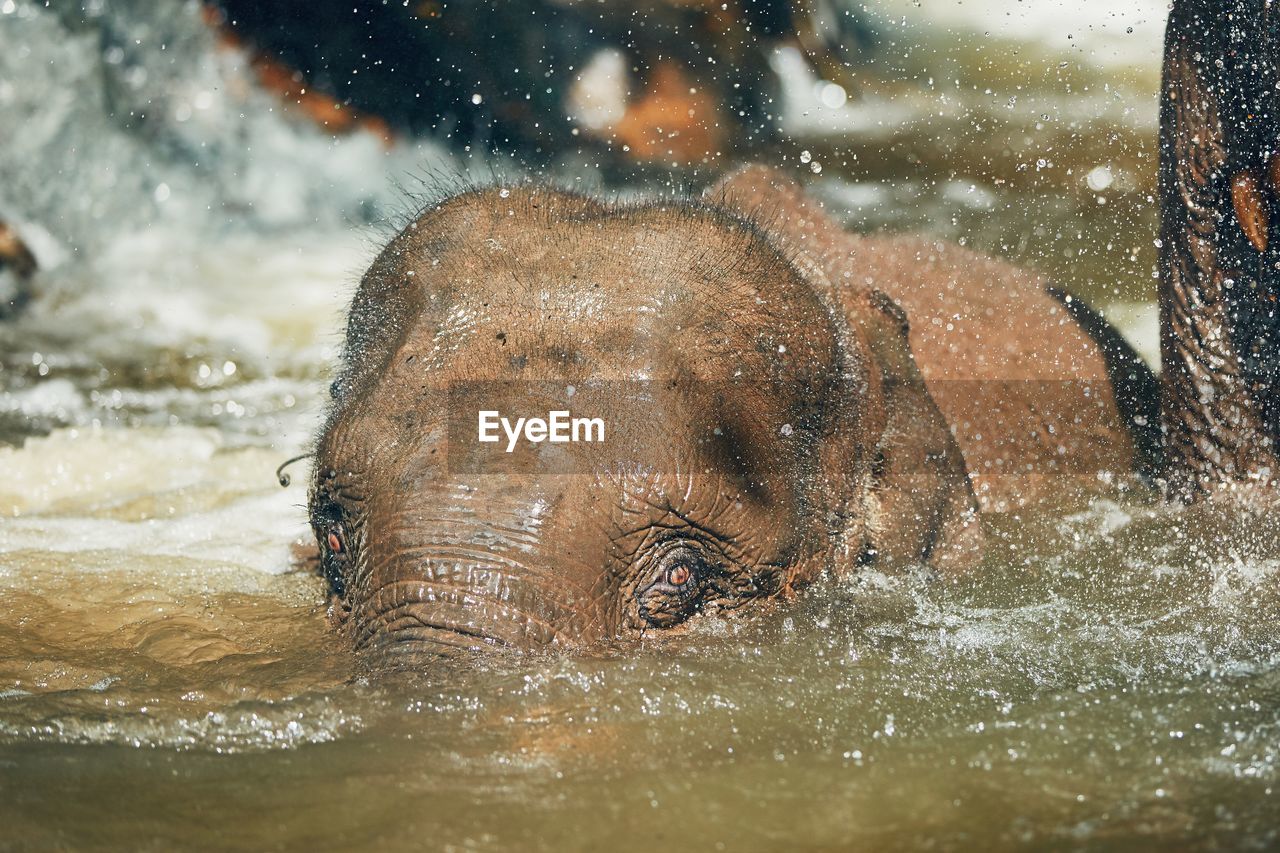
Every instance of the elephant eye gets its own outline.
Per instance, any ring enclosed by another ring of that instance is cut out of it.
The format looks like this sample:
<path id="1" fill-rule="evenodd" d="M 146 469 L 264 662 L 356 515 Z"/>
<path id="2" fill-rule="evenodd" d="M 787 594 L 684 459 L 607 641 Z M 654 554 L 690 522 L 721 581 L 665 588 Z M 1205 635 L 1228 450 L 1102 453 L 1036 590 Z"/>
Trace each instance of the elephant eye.
<path id="1" fill-rule="evenodd" d="M 705 584 L 710 572 L 700 556 L 691 549 L 680 548 L 665 555 L 658 570 L 652 575 L 653 579 L 636 591 L 635 598 L 640 617 L 650 626 L 663 628 L 677 625 L 696 613 L 700 607 Z"/>
<path id="2" fill-rule="evenodd" d="M 329 585 L 331 593 L 341 598 L 345 596 L 345 581 L 343 575 L 343 566 L 347 561 L 346 557 L 347 545 L 345 533 L 341 524 L 337 522 L 330 522 L 324 529 L 323 537 L 324 549 L 321 562 L 322 573 Z"/>

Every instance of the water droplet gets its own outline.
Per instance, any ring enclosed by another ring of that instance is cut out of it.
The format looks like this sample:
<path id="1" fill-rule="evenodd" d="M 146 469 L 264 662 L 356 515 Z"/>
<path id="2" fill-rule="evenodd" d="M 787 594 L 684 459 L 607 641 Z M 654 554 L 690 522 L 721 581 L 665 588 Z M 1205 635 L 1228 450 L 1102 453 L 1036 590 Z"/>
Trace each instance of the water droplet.
<path id="1" fill-rule="evenodd" d="M 1114 181 L 1114 177 L 1110 168 L 1105 165 L 1100 165 L 1089 171 L 1086 176 L 1086 182 L 1089 188 L 1097 193 L 1110 187 Z"/>
<path id="2" fill-rule="evenodd" d="M 847 101 L 847 93 L 845 89 L 837 83 L 827 81 L 820 84 L 819 91 L 819 97 L 824 107 L 832 109 L 837 109 L 844 106 Z"/>

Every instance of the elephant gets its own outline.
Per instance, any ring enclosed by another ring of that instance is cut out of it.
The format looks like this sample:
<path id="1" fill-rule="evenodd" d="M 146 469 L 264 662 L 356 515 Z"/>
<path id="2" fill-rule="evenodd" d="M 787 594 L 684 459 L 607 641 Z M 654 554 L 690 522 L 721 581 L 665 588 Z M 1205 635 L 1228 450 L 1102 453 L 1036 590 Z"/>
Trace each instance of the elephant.
<path id="1" fill-rule="evenodd" d="M 316 444 L 308 507 L 336 626 L 371 660 L 402 663 L 466 650 L 612 647 L 655 633 L 677 637 L 706 615 L 760 612 L 828 575 L 845 576 L 873 566 L 919 565 L 935 575 L 966 571 L 984 552 L 983 516 L 1046 501 L 1063 492 L 1152 484 L 1177 502 L 1217 493 L 1274 496 L 1280 426 L 1277 251 L 1270 214 L 1280 182 L 1273 127 L 1277 98 L 1270 5 L 1250 0 L 1225 17 L 1200 0 L 1175 0 L 1167 33 L 1159 131 L 1161 375 L 1157 378 L 1098 312 L 1032 273 L 938 239 L 847 234 L 819 202 L 779 170 L 741 167 L 698 197 L 619 203 L 530 183 L 464 190 L 428 206 L 375 258 L 354 296 L 330 409 Z M 600 426 L 600 444 L 555 440 L 572 408 Z"/>
<path id="2" fill-rule="evenodd" d="M 1170 492 L 1185 501 L 1227 488 L 1245 487 L 1256 494 L 1272 492 L 1278 475 L 1277 446 L 1280 432 L 1280 252 L 1271 222 L 1280 186 L 1280 71 L 1280 14 L 1266 0 L 1233 0 L 1227 3 L 1175 0 L 1167 26 L 1160 103 L 1159 195 L 1161 218 L 1159 245 L 1161 356 L 1161 417 Z"/>
<path id="3" fill-rule="evenodd" d="M 794 46 L 816 75 L 857 91 L 874 41 L 865 9 L 846 0 L 753 0 L 749 3 L 691 2 L 684 0 L 419 0 L 413 3 L 355 2 L 348 0 L 281 0 L 267 4 L 245 0 L 205 0 L 206 16 L 224 39 L 247 48 L 263 85 L 332 132 L 362 127 L 384 135 L 428 133 L 459 150 L 493 149 L 532 163 L 547 163 L 565 151 L 584 148 L 606 162 L 694 165 L 718 160 L 736 150 L 777 142 L 781 81 L 769 62 L 778 47 Z"/>
<path id="4" fill-rule="evenodd" d="M 477 648 L 587 648 L 657 631 L 678 632 L 700 613 L 756 610 L 821 578 L 867 566 L 921 564 L 938 573 L 971 566 L 982 551 L 981 512 L 1015 508 L 1071 487 L 1091 489 L 1144 471 L 1156 421 L 1121 413 L 1134 397 L 1155 401 L 1155 378 L 1099 317 L 1028 272 L 937 240 L 849 235 L 799 186 L 772 169 L 746 166 L 697 199 L 618 204 L 532 184 L 469 190 L 433 204 L 388 244 L 365 274 L 350 308 L 344 354 L 317 447 L 309 507 L 337 622 L 359 648 L 378 656 Z M 476 418 L 546 411 L 546 388 L 581 389 L 571 403 L 599 419 L 619 451 L 583 458 L 588 446 L 483 444 Z"/>

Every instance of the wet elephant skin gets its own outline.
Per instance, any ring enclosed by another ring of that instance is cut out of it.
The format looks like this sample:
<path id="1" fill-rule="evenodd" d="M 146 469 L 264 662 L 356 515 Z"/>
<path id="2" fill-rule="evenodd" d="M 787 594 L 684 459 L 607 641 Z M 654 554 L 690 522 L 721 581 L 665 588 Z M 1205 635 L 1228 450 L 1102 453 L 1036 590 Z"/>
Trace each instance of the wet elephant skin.
<path id="1" fill-rule="evenodd" d="M 375 658 L 479 648 L 598 647 L 658 632 L 677 634 L 701 614 L 757 611 L 828 574 L 846 574 L 869 564 L 926 566 L 939 573 L 971 567 L 983 549 L 978 512 L 1016 508 L 1067 488 L 1094 488 L 1139 469 L 1137 444 L 1118 408 L 1103 349 L 1040 278 L 937 240 L 851 236 L 795 184 L 772 170 L 749 166 L 695 199 L 616 204 L 533 185 L 467 191 L 430 206 L 383 250 L 364 277 L 350 310 L 346 347 L 328 419 L 318 441 L 309 508 L 340 628 Z M 595 388 L 601 381 L 626 390 L 592 398 L 596 414 L 639 449 L 595 467 L 562 468 L 565 446 L 531 445 L 501 459 L 501 470 L 472 464 L 485 449 L 450 426 L 458 412 L 471 424 L 481 407 L 519 413 L 531 386 Z"/>
<path id="2" fill-rule="evenodd" d="M 1175 0 L 1167 29 L 1161 100 L 1159 189 L 1161 206 L 1160 263 L 1161 284 L 1162 422 L 1167 448 L 1167 477 L 1172 493 L 1188 500 L 1225 485 L 1254 484 L 1270 490 L 1280 474 L 1275 448 L 1280 435 L 1280 242 L 1275 238 L 1277 193 L 1280 189 L 1280 72 L 1280 12 L 1263 0 L 1237 0 L 1227 3 Z"/>

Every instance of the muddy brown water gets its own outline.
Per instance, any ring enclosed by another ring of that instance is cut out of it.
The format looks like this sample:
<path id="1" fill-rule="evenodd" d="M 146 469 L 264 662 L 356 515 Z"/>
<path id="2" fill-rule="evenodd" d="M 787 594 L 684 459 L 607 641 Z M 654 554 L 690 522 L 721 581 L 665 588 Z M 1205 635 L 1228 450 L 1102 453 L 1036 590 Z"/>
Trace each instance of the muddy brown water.
<path id="1" fill-rule="evenodd" d="M 0 3 L 0 66 L 0 99 L 29 112 L 27 158 L 9 149 L 0 168 L 47 171 L 8 184 L 47 263 L 35 310 L 0 332 L 0 849 L 334 848 L 541 850 L 1275 847 L 1280 839 L 1280 515 L 1222 506 L 1170 508 L 1139 491 L 1061 503 L 988 521 L 993 548 L 979 572 L 945 582 L 871 572 L 820 587 L 754 622 L 705 619 L 680 643 L 648 642 L 623 654 L 480 660 L 413 676 L 365 679 L 326 629 L 320 581 L 295 567 L 290 548 L 306 538 L 303 488 L 279 489 L 271 472 L 315 429 L 349 289 L 383 232 L 352 222 L 403 163 L 443 154 L 328 140 L 289 123 L 235 125 L 269 168 L 257 177 L 225 146 L 215 215 L 200 183 L 153 163 L 130 129 L 102 131 L 91 100 L 58 97 L 96 67 L 40 8 Z M 975 4 L 987 17 L 975 24 L 959 6 L 927 10 L 906 2 L 882 4 L 882 21 L 918 47 L 882 64 L 850 107 L 826 115 L 813 81 L 792 80 L 797 141 L 768 155 L 796 170 L 855 228 L 928 231 L 1037 267 L 1105 309 L 1147 356 L 1153 358 L 1155 51 L 1133 40 L 1158 41 L 1163 4 L 1122 4 L 1091 19 L 1049 2 L 1042 22 L 1010 2 Z M 231 72 L 210 60 L 167 88 L 177 141 L 211 111 L 230 123 L 241 109 L 209 81 Z M 80 156 L 117 169 L 114 186 L 80 172 L 84 197 L 57 183 L 67 167 L 48 147 L 78 135 L 108 139 Z M 314 188 L 304 171 L 331 158 L 346 164 L 318 180 L 334 220 L 280 200 Z M 141 225 L 111 199 L 132 191 L 149 216 Z M 55 79 L 38 83 L 23 68 L 57 58 Z"/>

